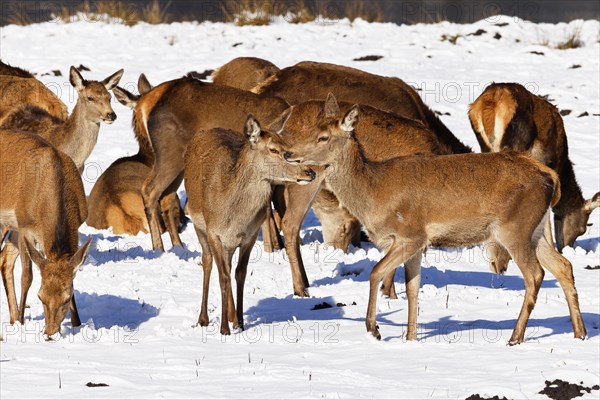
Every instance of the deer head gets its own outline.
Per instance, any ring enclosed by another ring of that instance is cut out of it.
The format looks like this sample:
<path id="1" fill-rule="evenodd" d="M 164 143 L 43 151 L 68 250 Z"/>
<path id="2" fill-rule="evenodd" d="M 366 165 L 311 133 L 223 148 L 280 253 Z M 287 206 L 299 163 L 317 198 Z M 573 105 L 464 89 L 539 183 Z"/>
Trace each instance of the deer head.
<path id="1" fill-rule="evenodd" d="M 279 134 L 270 130 L 263 130 L 257 120 L 251 115 L 249 115 L 245 124 L 244 132 L 250 144 L 250 148 L 255 165 L 262 165 L 266 168 L 261 170 L 261 174 L 264 178 L 277 183 L 290 182 L 295 182 L 299 184 L 307 184 L 313 181 L 316 176 L 315 172 L 308 167 L 304 166 L 293 166 L 286 162 L 283 155 L 287 153 L 287 145 Z"/>
<path id="2" fill-rule="evenodd" d="M 298 163 L 320 165 L 328 165 L 335 159 L 337 155 L 336 151 L 342 148 L 341 144 L 349 139 L 354 139 L 354 131 L 358 122 L 359 110 L 359 106 L 355 105 L 342 116 L 336 99 L 334 95 L 330 93 L 327 98 L 322 109 L 317 116 L 316 123 L 308 124 L 306 128 L 301 135 L 292 134 L 289 138 L 283 134 L 290 143 L 288 152 L 284 154 L 284 158 L 291 163 Z"/>
<path id="3" fill-rule="evenodd" d="M 591 199 L 585 200 L 582 206 L 568 211 L 565 215 L 559 215 L 555 214 L 555 234 L 558 250 L 561 251 L 566 246 L 573 246 L 577 238 L 585 233 L 587 229 L 589 217 L 594 210 L 600 206 L 600 192 L 597 192 Z"/>
<path id="4" fill-rule="evenodd" d="M 77 92 L 78 96 L 78 104 L 83 106 L 81 109 L 89 120 L 95 123 L 104 122 L 110 124 L 116 120 L 116 115 L 111 106 L 111 96 L 108 91 L 114 89 L 123 75 L 123 69 L 119 70 L 102 81 L 89 81 L 85 80 L 76 68 L 71 65 L 70 72 L 70 82 Z"/>
<path id="5" fill-rule="evenodd" d="M 44 332 L 49 341 L 56 334 L 60 332 L 60 327 L 62 322 L 65 318 L 73 296 L 74 291 L 73 286 L 73 280 L 78 269 L 83 263 L 87 255 L 91 242 L 91 237 L 73 256 L 69 257 L 65 256 L 58 259 L 49 259 L 44 256 L 26 239 L 25 240 L 27 251 L 31 259 L 38 267 L 41 273 L 41 285 L 38 295 L 44 307 L 45 328 Z"/>

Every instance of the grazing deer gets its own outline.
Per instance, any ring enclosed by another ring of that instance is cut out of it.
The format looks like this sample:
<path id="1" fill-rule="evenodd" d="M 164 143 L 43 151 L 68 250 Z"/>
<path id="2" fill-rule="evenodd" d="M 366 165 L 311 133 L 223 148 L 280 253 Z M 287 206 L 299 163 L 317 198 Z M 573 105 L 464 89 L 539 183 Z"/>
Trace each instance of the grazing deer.
<path id="1" fill-rule="evenodd" d="M 288 164 L 282 157 L 287 150 L 283 141 L 277 133 L 267 130 L 262 130 L 257 120 L 250 114 L 244 126 L 245 137 L 234 131 L 218 128 L 206 131 L 199 131 L 191 140 L 185 153 L 185 187 L 189 198 L 188 209 L 192 219 L 202 248 L 203 288 L 201 311 L 198 322 L 202 326 L 208 326 L 207 300 L 213 257 L 218 269 L 222 303 L 221 334 L 230 335 L 228 320 L 233 323 L 234 328 L 243 328 L 243 291 L 248 262 L 260 227 L 264 219 L 264 210 L 270 199 L 272 182 L 291 182 L 305 184 L 315 179 L 315 172 L 308 167 Z M 239 261 L 235 272 L 237 291 L 237 313 L 233 301 L 230 278 L 232 258 L 236 248 L 240 249 Z"/>
<path id="2" fill-rule="evenodd" d="M 324 182 L 316 181 L 306 186 L 290 185 L 285 186 L 285 209 L 277 212 L 283 216 L 281 223 L 285 239 L 285 244 L 292 271 L 294 293 L 299 296 L 308 296 L 308 281 L 301 256 L 298 232 L 307 213 L 312 206 L 323 226 L 323 234 L 326 243 L 345 250 L 355 233 L 360 231 L 360 223 L 338 200 Z M 419 154 L 445 154 L 445 147 L 440 144 L 435 134 L 423 124 L 414 120 L 397 116 L 369 106 L 361 106 L 361 118 L 356 128 L 355 135 L 370 161 L 378 162 L 400 156 Z M 319 125 L 314 123 L 322 113 L 325 105 L 324 101 L 310 101 L 291 107 L 272 125 L 284 125 L 281 134 L 290 145 L 306 141 L 317 142 L 320 133 Z M 393 272 L 384 281 L 383 291 L 388 297 L 397 298 L 393 283 Z M 352 103 L 339 103 L 344 112 L 351 109 Z"/>
<path id="3" fill-rule="evenodd" d="M 213 72 L 212 76 L 212 80 L 215 84 L 233 87 L 243 90 L 249 91 L 265 80 L 277 73 L 280 69 L 272 63 L 263 59 L 252 57 L 238 57 L 225 64 Z"/>
<path id="4" fill-rule="evenodd" d="M 100 229 L 105 229 L 112 227 L 113 233 L 137 235 L 141 231 L 148 234 L 148 226 L 141 191 L 142 186 L 150 171 L 153 160 L 152 152 L 147 153 L 148 149 L 140 148 L 138 153 L 132 156 L 121 158 L 112 163 L 107 170 L 103 172 L 95 184 L 88 199 L 89 213 L 86 221 L 88 225 Z M 176 193 L 160 199 L 161 211 L 161 232 L 164 233 L 166 227 L 174 226 L 175 229 L 179 228 L 183 214 L 180 205 L 180 200 Z M 142 97 L 151 91 L 152 87 L 142 73 L 138 82 L 138 88 L 141 96 L 135 95 L 119 87 L 113 89 L 114 94 L 120 103 L 134 110 L 133 129 L 144 129 L 135 119 L 135 108 Z"/>
<path id="5" fill-rule="evenodd" d="M 526 287 L 524 301 L 509 343 L 514 345 L 523 341 L 526 326 L 544 276 L 542 265 L 556 277 L 563 289 L 568 304 L 575 337 L 585 339 L 586 330 L 580 313 L 571 264 L 555 250 L 544 234 L 544 220 L 550 206 L 555 205 L 561 195 L 558 177 L 554 171 L 533 158 L 515 153 L 471 154 L 440 156 L 417 156 L 401 157 L 379 163 L 369 162 L 354 134 L 359 118 L 359 107 L 355 106 L 342 116 L 334 97 L 330 93 L 319 121 L 314 122 L 320 131 L 316 141 L 309 140 L 290 146 L 284 157 L 291 163 L 326 165 L 325 181 L 342 204 L 359 219 L 376 245 L 385 251 L 385 256 L 375 266 L 370 276 L 370 291 L 366 322 L 367 331 L 379 339 L 380 335 L 376 323 L 377 287 L 383 276 L 404 263 L 408 304 L 408 340 L 416 340 L 417 312 L 417 301 L 420 282 L 420 265 L 422 253 L 426 246 L 468 246 L 483 243 L 493 243 L 506 249 L 515 260 L 523 275 Z"/>
<path id="6" fill-rule="evenodd" d="M 515 83 L 501 83 L 489 85 L 470 107 L 469 116 L 473 128 L 483 152 L 495 152 L 507 150 L 526 152 L 556 171 L 560 179 L 562 195 L 559 202 L 553 206 L 556 242 L 559 252 L 566 246 L 572 246 L 577 238 L 586 232 L 589 217 L 593 210 L 600 206 L 600 192 L 595 194 L 592 199 L 585 199 L 575 177 L 572 163 L 569 158 L 567 139 L 562 119 L 556 107 L 547 101 L 531 93 L 522 85 Z M 506 269 L 506 264 L 499 269 Z"/>
<path id="7" fill-rule="evenodd" d="M 73 279 L 79 267 L 83 263 L 91 242 L 91 238 L 79 249 L 78 244 L 78 228 L 86 219 L 87 210 L 84 190 L 81 178 L 72 160 L 36 135 L 15 131 L 0 130 L 0 227 L 3 232 L 11 231 L 11 237 L 3 249 L 0 265 L 9 306 L 10 322 L 19 321 L 24 324 L 24 312 L 28 293 L 32 280 L 31 260 L 39 267 L 42 277 L 40 290 L 38 295 L 43 304 L 45 321 L 45 334 L 50 338 L 59 332 L 61 324 L 70 308 L 72 325 L 77 326 L 81 324 L 74 299 Z M 22 270 L 20 303 L 17 307 L 13 273 L 15 262 L 20 251 Z M 12 236 L 18 234 L 19 252 L 10 251 L 16 243 Z"/>
<path id="8" fill-rule="evenodd" d="M 236 129 L 244 124 L 246 117 L 249 113 L 255 114 L 260 121 L 272 121 L 288 107 L 286 102 L 278 98 L 258 95 L 230 87 L 211 84 L 188 76 L 160 85 L 151 92 L 157 92 L 145 102 L 138 104 L 136 110 L 137 116 L 144 126 L 145 139 L 150 145 L 154 154 L 154 161 L 151 171 L 142 188 L 142 194 L 152 239 L 153 249 L 164 249 L 160 234 L 158 202 L 160 198 L 176 191 L 183 178 L 183 155 L 190 139 L 196 132 L 213 128 Z M 177 234 L 172 242 L 174 246 L 182 244 Z"/>
<path id="9" fill-rule="evenodd" d="M 70 82 L 76 90 L 78 95 L 78 100 L 70 116 L 65 120 L 61 120 L 45 110 L 35 105 L 25 105 L 7 116 L 1 125 L 2 129 L 17 129 L 38 134 L 57 148 L 72 158 L 81 174 L 85 162 L 96 144 L 101 122 L 112 124 L 117 117 L 110 104 L 111 98 L 109 91 L 117 85 L 123 73 L 122 69 L 102 81 L 86 81 L 73 65 L 70 69 Z"/>
<path id="10" fill-rule="evenodd" d="M 50 90 L 41 82 L 35 78 L 33 74 L 20 68 L 11 66 L 0 61 L 0 124 L 10 113 L 27 104 L 36 106 L 44 110 L 56 118 L 65 119 L 68 117 L 68 110 L 66 105 Z"/>

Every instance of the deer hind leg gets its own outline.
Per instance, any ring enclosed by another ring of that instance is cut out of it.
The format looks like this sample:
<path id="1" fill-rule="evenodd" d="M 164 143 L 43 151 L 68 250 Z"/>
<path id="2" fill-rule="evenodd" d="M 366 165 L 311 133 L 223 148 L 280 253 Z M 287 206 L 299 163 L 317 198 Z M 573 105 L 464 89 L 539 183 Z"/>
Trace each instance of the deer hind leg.
<path id="1" fill-rule="evenodd" d="M 213 258 L 208 240 L 205 234 L 195 226 L 195 230 L 202 249 L 202 258 L 203 280 L 201 311 L 198 320 L 198 324 L 201 326 L 208 326 L 209 321 L 207 308 L 208 306 L 208 300 L 211 272 L 212 270 Z"/>
<path id="2" fill-rule="evenodd" d="M 395 277 L 395 270 L 389 272 L 385 274 L 381 287 L 381 291 L 382 295 L 390 299 L 398 299 L 394 281 Z"/>
<path id="3" fill-rule="evenodd" d="M 256 235 L 254 239 L 240 247 L 239 260 L 235 273 L 237 292 L 237 300 L 236 305 L 238 326 L 233 328 L 239 328 L 243 330 L 243 302 L 245 279 L 246 279 L 248 263 L 256 240 Z"/>
<path id="4" fill-rule="evenodd" d="M 18 245 L 14 244 L 19 242 L 13 237 L 19 234 L 16 232 L 11 232 L 9 238 L 0 252 L 0 268 L 8 302 L 10 319 L 10 323 L 13 324 L 19 319 L 19 310 L 16 297 L 14 278 L 14 268 L 17 257 L 19 256 Z"/>
<path id="5" fill-rule="evenodd" d="M 165 196 L 176 190 L 178 186 L 173 189 L 173 185 L 180 175 L 183 169 L 181 158 L 182 150 L 177 154 L 173 154 L 168 162 L 169 154 L 160 156 L 157 152 L 154 164 L 142 187 L 142 197 L 144 202 L 145 212 L 149 227 L 152 239 L 153 250 L 159 250 L 164 251 L 164 248 L 161 236 L 160 215 L 160 209 L 159 200 L 164 194 Z M 164 192 L 169 188 L 169 192 Z"/>
<path id="6" fill-rule="evenodd" d="M 265 252 L 271 253 L 284 247 L 283 242 L 276 223 L 274 216 L 273 210 L 271 204 L 269 203 L 266 208 L 266 218 L 261 227 L 263 235 L 264 248 Z"/>
<path id="7" fill-rule="evenodd" d="M 176 192 L 183 180 L 183 172 L 181 172 L 175 179 L 167 189 L 163 199 L 167 199 L 171 207 L 169 206 L 166 220 L 164 221 L 166 230 L 169 234 L 171 240 L 172 246 L 183 246 L 179 234 L 179 226 L 180 206 Z"/>
<path id="8" fill-rule="evenodd" d="M 568 305 L 575 338 L 584 339 L 587 333 L 580 311 L 577 292 L 575 287 L 572 267 L 571 263 L 554 248 L 551 239 L 549 242 L 545 236 L 539 240 L 536 250 L 536 253 L 542 266 L 554 275 L 563 289 Z"/>
<path id="9" fill-rule="evenodd" d="M 422 251 L 417 251 L 414 256 L 405 262 L 405 275 L 406 289 L 408 304 L 408 317 L 407 340 L 417 340 L 417 325 L 418 303 L 418 297 L 420 286 L 420 272 L 422 257 Z"/>
<path id="10" fill-rule="evenodd" d="M 509 341 L 509 345 L 521 344 L 524 340 L 526 326 L 537 299 L 538 294 L 544 277 L 544 272 L 537 258 L 535 248 L 533 242 L 543 239 L 536 233 L 528 236 L 521 234 L 523 227 L 518 226 L 513 229 L 504 228 L 500 233 L 500 238 L 499 242 L 507 249 L 521 271 L 525 282 L 525 294 L 523 303 L 511 337 Z"/>
<path id="11" fill-rule="evenodd" d="M 376 264 L 371 273 L 369 278 L 370 286 L 369 299 L 366 319 L 365 323 L 368 332 L 378 339 L 381 338 L 376 321 L 376 306 L 379 284 L 382 278 L 388 273 L 395 270 L 399 266 L 414 257 L 414 262 L 410 262 L 411 277 L 410 282 L 413 285 L 420 280 L 420 276 L 415 282 L 416 277 L 411 274 L 420 274 L 420 269 L 417 273 L 414 269 L 417 260 L 416 253 L 421 251 L 422 246 L 424 246 L 424 241 L 412 239 L 410 242 L 401 240 L 396 238 L 383 258 Z M 416 328 L 416 309 L 411 310 L 410 307 L 416 307 L 416 301 L 409 301 L 409 319 L 414 318 L 413 324 Z M 420 258 L 418 263 L 420 267 Z"/>

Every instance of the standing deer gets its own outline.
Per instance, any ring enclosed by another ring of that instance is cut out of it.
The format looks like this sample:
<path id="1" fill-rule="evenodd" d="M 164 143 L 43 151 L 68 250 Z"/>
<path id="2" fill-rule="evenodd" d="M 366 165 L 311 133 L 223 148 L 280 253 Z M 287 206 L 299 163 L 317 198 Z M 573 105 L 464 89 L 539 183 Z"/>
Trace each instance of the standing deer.
<path id="1" fill-rule="evenodd" d="M 9 306 L 10 322 L 19 321 L 24 324 L 24 312 L 28 293 L 32 280 L 31 260 L 38 266 L 42 277 L 39 297 L 43 304 L 45 321 L 45 334 L 50 338 L 59 332 L 61 324 L 70 308 L 72 326 L 81 325 L 74 297 L 73 280 L 78 268 L 84 261 L 90 245 L 91 238 L 79 249 L 78 244 L 78 228 L 86 219 L 87 209 L 82 181 L 76 167 L 71 159 L 37 136 L 21 132 L 0 130 L 0 228 L 11 231 L 11 237 L 18 233 L 22 268 L 20 303 L 17 307 L 13 271 L 18 252 L 12 252 L 5 246 L 3 250 L 0 265 Z"/>
<path id="2" fill-rule="evenodd" d="M 164 250 L 160 232 L 158 202 L 160 198 L 176 191 L 183 178 L 183 154 L 191 138 L 196 132 L 213 128 L 236 129 L 243 125 L 248 114 L 252 113 L 261 121 L 272 121 L 288 107 L 286 102 L 278 98 L 261 96 L 234 88 L 206 83 L 190 77 L 183 78 L 165 83 L 156 88 L 156 94 L 146 102 L 137 106 L 136 112 L 145 127 L 144 131 L 147 135 L 144 140 L 150 144 L 155 157 L 152 169 L 142 188 L 142 194 L 152 239 L 153 249 Z M 181 245 L 178 233 L 172 245 Z"/>
<path id="3" fill-rule="evenodd" d="M 355 106 L 342 116 L 334 97 L 330 95 L 319 119 L 313 122 L 313 129 L 318 130 L 317 141 L 309 140 L 290 146 L 284 157 L 291 163 L 326 165 L 325 179 L 335 195 L 361 222 L 376 245 L 385 251 L 385 256 L 375 266 L 370 276 L 370 289 L 366 323 L 367 331 L 379 339 L 380 335 L 376 322 L 377 287 L 384 275 L 404 264 L 409 311 L 407 339 L 416 339 L 418 293 L 420 284 L 420 262 L 425 246 L 468 246 L 483 243 L 493 243 L 503 247 L 515 260 L 523 275 L 526 287 L 524 301 L 509 343 L 513 345 L 523 342 L 526 325 L 535 303 L 544 275 L 543 265 L 556 277 L 563 289 L 568 304 L 575 337 L 583 339 L 587 333 L 580 313 L 571 264 L 555 250 L 544 234 L 544 220 L 550 206 L 555 205 L 560 196 L 559 181 L 555 172 L 533 158 L 512 153 L 477 154 L 401 157 L 379 163 L 369 162 L 354 134 L 359 118 L 359 107 Z"/>
<path id="4" fill-rule="evenodd" d="M 313 62 L 302 62 L 293 66 L 285 68 L 255 87 L 252 91 L 259 94 L 283 97 L 290 105 L 297 105 L 308 100 L 325 98 L 329 92 L 333 92 L 340 100 L 372 106 L 387 112 L 422 122 L 425 126 L 435 133 L 443 154 L 472 152 L 469 147 L 460 142 L 427 105 L 426 106 L 414 88 L 398 78 L 375 75 L 353 68 L 332 64 Z M 360 233 L 359 223 L 350 214 L 336 206 L 336 200 L 324 192 L 315 204 L 320 208 L 320 216 L 325 242 L 345 251 L 350 242 L 357 244 Z M 296 263 L 294 255 L 300 253 L 296 245 L 299 241 L 299 225 L 295 224 L 287 229 L 283 220 L 290 220 L 280 213 L 290 211 L 293 207 L 281 205 L 281 198 L 288 199 L 293 197 L 288 190 L 299 190 L 294 187 L 284 190 L 284 194 L 274 199 L 276 211 L 275 220 L 284 232 L 286 249 L 292 263 Z M 303 210 L 291 211 L 298 216 Z M 273 193 L 279 194 L 281 190 L 277 187 Z"/>
<path id="5" fill-rule="evenodd" d="M 263 59 L 252 57 L 238 57 L 225 64 L 213 72 L 212 77 L 213 83 L 237 88 L 243 90 L 249 91 L 265 80 L 277 73 L 280 69 L 272 63 Z"/>
<path id="6" fill-rule="evenodd" d="M 307 213 L 312 206 L 323 226 L 325 242 L 345 250 L 355 232 L 360 232 L 358 220 L 338 200 L 325 183 L 317 181 L 305 186 L 287 185 L 285 189 L 286 201 L 284 210 L 278 208 L 278 214 L 283 215 L 281 224 L 286 241 L 285 243 L 292 271 L 294 294 L 300 296 L 308 296 L 308 281 L 301 256 L 298 232 Z M 355 131 L 357 141 L 361 144 L 366 156 L 370 161 L 379 162 L 395 157 L 419 154 L 445 154 L 446 148 L 440 144 L 435 134 L 423 124 L 414 120 L 397 116 L 369 106 L 361 105 L 361 117 Z M 326 103 L 322 101 L 309 101 L 292 107 L 284 113 L 274 124 L 280 126 L 285 123 L 282 135 L 290 145 L 301 142 L 318 140 L 315 122 L 323 112 Z M 397 298 L 393 283 L 393 272 L 386 279 L 383 286 L 383 293 L 391 298 Z M 340 103 L 339 105 L 344 112 L 350 110 L 352 103 Z"/>
<path id="7" fill-rule="evenodd" d="M 201 311 L 198 322 L 202 326 L 208 326 L 208 293 L 213 257 L 217 266 L 221 291 L 222 310 L 221 317 L 221 334 L 230 335 L 228 320 L 233 322 L 234 328 L 243 328 L 243 292 L 248 262 L 260 227 L 264 219 L 264 210 L 271 197 L 271 182 L 291 182 L 305 184 L 315 179 L 315 172 L 304 166 L 291 166 L 282 158 L 287 149 L 283 141 L 277 133 L 262 129 L 256 119 L 251 114 L 246 121 L 244 131 L 245 137 L 234 131 L 218 128 L 206 131 L 199 131 L 191 140 L 185 153 L 185 187 L 189 198 L 188 209 L 192 219 L 202 248 L 203 288 Z M 233 300 L 230 275 L 232 258 L 236 248 L 240 248 L 239 261 L 235 273 L 237 289 L 237 314 Z"/>
<path id="8" fill-rule="evenodd" d="M 26 105 L 7 116 L 2 125 L 2 129 L 17 129 L 38 134 L 58 149 L 72 158 L 81 174 L 84 167 L 84 163 L 91 153 L 97 141 L 101 121 L 111 125 L 117 117 L 110 104 L 111 98 L 110 90 L 116 87 L 123 73 L 122 69 L 113 74 L 102 81 L 88 81 L 84 79 L 74 66 L 70 67 L 70 83 L 76 89 L 78 96 L 77 102 L 69 118 L 65 120 L 61 120 L 44 110 L 34 105 Z"/>
<path id="9" fill-rule="evenodd" d="M 130 234 L 135 235 L 141 231 L 147 234 L 149 228 L 145 213 L 141 190 L 142 186 L 150 171 L 154 158 L 151 149 L 141 145 L 138 153 L 132 156 L 120 158 L 111 164 L 102 174 L 96 182 L 88 198 L 89 210 L 87 224 L 98 229 L 106 229 L 111 226 L 114 234 Z M 175 192 L 160 199 L 161 213 L 161 233 L 168 227 L 173 239 L 172 230 L 178 230 L 183 216 L 179 198 Z M 135 117 L 135 109 L 140 100 L 152 91 L 152 87 L 143 74 L 139 77 L 138 86 L 141 96 L 137 96 L 119 87 L 112 89 L 119 102 L 134 110 L 133 124 L 134 130 L 145 129 Z"/>
<path id="10" fill-rule="evenodd" d="M 539 160 L 557 172 L 560 179 L 562 195 L 559 202 L 553 206 L 556 239 L 558 250 L 562 252 L 563 247 L 573 245 L 577 237 L 585 233 L 589 217 L 593 210 L 600 206 L 600 192 L 595 194 L 592 199 L 585 199 L 575 177 L 573 165 L 568 156 L 568 144 L 562 118 L 556 107 L 547 101 L 531 93 L 522 85 L 515 83 L 501 83 L 489 85 L 470 107 L 469 116 L 471 124 L 483 152 L 495 152 L 509 150 L 524 152 Z M 505 270 L 506 264 L 499 268 Z"/>
<path id="11" fill-rule="evenodd" d="M 66 119 L 68 116 L 68 110 L 66 105 L 50 90 L 41 82 L 35 78 L 33 74 L 20 68 L 11 66 L 0 61 L 0 124 L 10 113 L 27 104 L 39 107 L 55 117 L 61 119 Z"/>

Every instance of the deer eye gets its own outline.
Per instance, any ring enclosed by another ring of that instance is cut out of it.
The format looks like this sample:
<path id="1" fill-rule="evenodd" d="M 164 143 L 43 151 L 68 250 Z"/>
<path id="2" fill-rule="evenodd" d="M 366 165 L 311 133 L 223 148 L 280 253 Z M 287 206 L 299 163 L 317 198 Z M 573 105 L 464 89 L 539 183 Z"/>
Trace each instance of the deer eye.
<path id="1" fill-rule="evenodd" d="M 273 148 L 271 148 L 269 149 L 270 153 L 274 154 L 278 154 L 280 153 L 277 149 Z"/>
<path id="2" fill-rule="evenodd" d="M 88 101 L 93 102 L 96 100 L 92 97 L 88 96 L 87 99 Z"/>
<path id="3" fill-rule="evenodd" d="M 327 142 L 329 140 L 329 136 L 322 136 L 318 138 L 318 142 Z"/>

